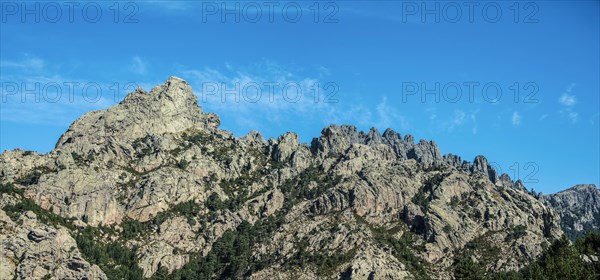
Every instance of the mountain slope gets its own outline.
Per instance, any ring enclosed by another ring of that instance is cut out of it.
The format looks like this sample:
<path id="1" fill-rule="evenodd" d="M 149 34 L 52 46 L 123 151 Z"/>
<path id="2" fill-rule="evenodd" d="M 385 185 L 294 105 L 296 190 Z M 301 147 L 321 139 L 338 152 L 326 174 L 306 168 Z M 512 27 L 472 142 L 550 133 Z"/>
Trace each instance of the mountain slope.
<path id="1" fill-rule="evenodd" d="M 567 236 L 573 240 L 577 237 L 583 236 L 590 230 L 600 230 L 600 190 L 594 185 L 586 184 L 584 185 L 577 185 L 563 191 L 553 194 L 543 196 L 543 200 L 545 204 L 554 208 L 559 214 L 561 218 L 561 226 Z"/>
<path id="2" fill-rule="evenodd" d="M 133 279 L 137 277 L 212 278 L 292 279 L 339 278 L 350 279 L 452 278 L 454 269 L 464 260 L 473 260 L 489 272 L 515 270 L 534 260 L 548 243 L 562 234 L 557 213 L 528 193 L 519 182 L 514 182 L 505 174 L 497 174 L 482 155 L 470 163 L 454 155 L 442 156 L 434 142 L 422 140 L 416 143 L 411 135 L 402 136 L 390 129 L 381 134 L 375 128 L 365 133 L 351 126 L 329 125 L 310 145 L 299 143 L 296 133 L 287 133 L 276 139 L 266 140 L 255 130 L 240 139 L 219 128 L 219 119 L 215 114 L 203 113 L 191 88 L 184 80 L 173 77 L 148 92 L 138 89 L 112 108 L 88 113 L 75 121 L 49 154 L 41 154 L 19 150 L 7 151 L 0 155 L 0 178 L 6 191 L 2 193 L 0 217 L 11 216 L 5 223 L 16 223 L 35 213 L 57 231 L 69 233 L 78 245 L 72 251 L 75 256 L 81 254 L 89 263 L 69 269 L 88 275 L 97 275 L 99 267 L 110 279 Z M 30 249 L 15 249 L 16 236 L 3 228 L 0 234 L 3 258 L 11 263 L 2 262 L 2 275 L 27 278 L 20 267 L 42 263 L 44 258 L 21 258 Z M 41 267 L 35 275 L 64 275 L 55 267 Z"/>

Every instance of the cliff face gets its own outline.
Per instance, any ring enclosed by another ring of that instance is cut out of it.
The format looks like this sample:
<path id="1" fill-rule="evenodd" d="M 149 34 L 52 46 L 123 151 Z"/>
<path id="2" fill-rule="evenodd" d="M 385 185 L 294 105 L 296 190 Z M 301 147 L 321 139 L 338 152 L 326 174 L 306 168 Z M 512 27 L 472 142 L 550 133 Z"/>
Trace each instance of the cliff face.
<path id="1" fill-rule="evenodd" d="M 585 235 L 590 230 L 600 230 L 600 191 L 595 185 L 589 184 L 583 184 L 574 186 L 566 190 L 553 194 L 543 196 L 543 200 L 545 204 L 554 208 L 559 214 L 561 218 L 561 226 L 567 236 L 573 239 L 579 236 Z"/>
<path id="2" fill-rule="evenodd" d="M 490 271 L 515 270 L 537 257 L 548 242 L 562 234 L 559 217 L 552 208 L 537 200 L 505 174 L 497 174 L 483 155 L 476 157 L 472 163 L 453 155 L 441 155 L 435 142 L 422 140 L 416 143 L 411 135 L 402 136 L 389 128 L 382 134 L 375 129 L 365 133 L 352 126 L 328 126 L 308 145 L 298 142 L 297 134 L 287 133 L 276 139 L 265 140 L 257 131 L 240 138 L 219 128 L 219 118 L 213 114 L 203 113 L 186 81 L 174 77 L 148 92 L 138 89 L 112 108 L 88 113 L 77 120 L 59 139 L 55 149 L 46 155 L 19 150 L 7 151 L 0 155 L 0 179 L 4 185 L 0 202 L 0 221 L 3 225 L 0 234 L 2 276 L 21 278 L 72 275 L 76 278 L 118 278 L 126 267 L 147 277 L 181 274 L 216 278 L 291 279 L 339 278 L 350 279 L 452 278 L 452 268 L 458 258 L 471 258 Z M 117 266 L 118 257 L 94 257 L 108 246 L 133 252 L 133 263 Z M 43 266 L 47 260 L 68 260 L 66 266 Z M 229 245 L 236 248 L 235 259 L 223 259 Z M 77 244 L 64 253 L 61 244 L 72 244 L 75 238 Z M 49 248 L 51 254 L 36 254 L 42 247 Z M 44 218 L 35 222 L 22 222 L 38 215 Z M 46 235 L 47 246 L 35 241 Z M 22 268 L 42 265 L 43 270 Z M 215 263 L 215 267 L 206 268 L 206 263 Z"/>

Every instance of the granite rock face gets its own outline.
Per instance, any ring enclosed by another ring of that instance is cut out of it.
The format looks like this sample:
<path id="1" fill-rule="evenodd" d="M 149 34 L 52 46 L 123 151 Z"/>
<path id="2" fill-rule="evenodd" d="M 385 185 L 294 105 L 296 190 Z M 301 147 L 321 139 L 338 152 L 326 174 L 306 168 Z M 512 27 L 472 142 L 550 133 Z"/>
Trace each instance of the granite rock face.
<path id="1" fill-rule="evenodd" d="M 482 155 L 469 162 L 455 155 L 442 155 L 434 141 L 420 140 L 417 144 L 411 135 L 402 136 L 389 128 L 382 134 L 374 128 L 365 133 L 347 125 L 330 125 L 308 145 L 299 141 L 297 133 L 290 133 L 266 140 L 256 130 L 239 138 L 219 128 L 219 117 L 202 111 L 189 85 L 179 78 L 173 77 L 148 92 L 138 88 L 120 103 L 108 109 L 88 113 L 75 121 L 49 154 L 41 154 L 19 150 L 7 151 L 0 155 L 0 182 L 12 185 L 23 194 L 1 193 L 0 206 L 5 207 L 29 200 L 48 212 L 64 218 L 74 227 L 58 229 L 52 225 L 20 226 L 6 216 L 3 221 L 11 224 L 13 231 L 1 230 L 0 238 L 21 244 L 18 250 L 10 248 L 11 264 L 2 263 L 2 274 L 24 279 L 55 271 L 55 277 L 101 279 L 106 276 L 97 267 L 82 259 L 76 248 L 68 253 L 40 245 L 61 240 L 72 245 L 74 236 L 84 229 L 100 229 L 96 241 L 103 244 L 121 244 L 135 253 L 137 265 L 145 276 L 175 273 L 197 258 L 209 255 L 220 240 L 251 226 L 265 235 L 251 245 L 251 261 L 265 265 L 248 273 L 252 279 L 336 279 L 342 277 L 354 279 L 403 279 L 426 275 L 438 279 L 451 279 L 453 262 L 466 246 L 476 248 L 473 259 L 486 247 L 498 253 L 494 259 L 482 259 L 482 265 L 489 271 L 515 270 L 536 259 L 544 245 L 562 234 L 559 217 L 555 210 L 534 197 L 506 174 L 499 175 Z M 39 270 L 32 265 L 43 266 L 48 258 L 40 250 L 50 251 L 51 258 L 65 264 Z M 11 236 L 18 231 L 21 237 L 17 239 Z M 21 256 L 29 256 L 24 264 Z"/>
<path id="2" fill-rule="evenodd" d="M 396 158 L 400 160 L 410 159 L 414 159 L 418 162 L 430 165 L 443 159 L 436 144 L 434 141 L 427 141 L 422 139 L 419 143 L 415 144 L 414 139 L 411 135 L 406 135 L 403 140 L 401 135 L 391 129 L 387 129 L 382 136 L 376 128 L 372 128 L 367 134 L 361 131 L 357 131 L 356 127 L 345 125 L 340 126 L 332 125 L 322 130 L 320 138 L 314 138 L 311 145 L 311 149 L 315 155 L 320 157 L 335 156 L 343 153 L 348 150 L 352 144 L 360 144 L 372 147 L 379 145 L 385 145 L 391 148 L 394 153 Z"/>
<path id="3" fill-rule="evenodd" d="M 600 230 L 600 191 L 595 185 L 589 184 L 577 185 L 563 191 L 553 194 L 541 196 L 546 205 L 550 206 L 558 212 L 561 218 L 561 226 L 567 236 L 574 238 L 585 234 L 590 230 Z"/>
<path id="4" fill-rule="evenodd" d="M 61 227 L 57 228 L 47 225 L 39 221 L 33 212 L 26 212 L 19 216 L 17 223 L 11 220 L 4 211 L 0 210 L 0 279 L 108 279 L 98 266 L 89 264 L 79 252 L 75 241 L 67 229 Z"/>

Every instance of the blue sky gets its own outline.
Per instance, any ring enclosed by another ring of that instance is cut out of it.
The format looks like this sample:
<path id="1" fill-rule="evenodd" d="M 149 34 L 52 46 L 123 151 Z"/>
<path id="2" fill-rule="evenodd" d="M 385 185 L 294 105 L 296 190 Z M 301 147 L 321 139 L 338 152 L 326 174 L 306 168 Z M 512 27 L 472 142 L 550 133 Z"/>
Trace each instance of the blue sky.
<path id="1" fill-rule="evenodd" d="M 330 124 L 352 124 L 363 130 L 376 126 L 382 133 L 388 126 L 404 135 L 436 140 L 443 154 L 457 154 L 469 160 L 482 153 L 501 171 L 525 181 L 526 186 L 548 194 L 581 183 L 599 184 L 600 33 L 599 1 L 532 2 L 515 4 L 511 2 L 475 2 L 474 6 L 459 2 L 359 2 L 281 2 L 272 6 L 267 2 L 191 2 L 179 1 L 111 2 L 83 2 L 72 8 L 65 3 L 2 2 L 0 28 L 1 150 L 18 148 L 48 152 L 71 123 L 83 113 L 112 106 L 138 85 L 148 90 L 173 75 L 186 79 L 193 86 L 203 110 L 218 113 L 223 127 L 240 137 L 253 129 L 259 130 L 267 139 L 294 130 L 305 143 L 319 135 L 322 128 Z"/>

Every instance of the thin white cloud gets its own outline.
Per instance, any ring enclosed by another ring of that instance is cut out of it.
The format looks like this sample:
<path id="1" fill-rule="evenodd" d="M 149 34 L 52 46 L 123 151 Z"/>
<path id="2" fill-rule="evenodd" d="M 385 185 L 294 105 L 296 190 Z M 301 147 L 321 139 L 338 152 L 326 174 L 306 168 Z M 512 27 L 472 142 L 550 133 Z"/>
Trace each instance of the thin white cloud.
<path id="1" fill-rule="evenodd" d="M 33 71 L 38 71 L 42 70 L 45 66 L 45 61 L 42 59 L 34 57 L 30 58 L 25 58 L 21 60 L 15 61 L 8 61 L 4 60 L 0 61 L 0 67 L 5 68 L 20 68 L 20 70 Z"/>
<path id="2" fill-rule="evenodd" d="M 134 84 L 127 81 L 112 81 L 88 80 L 66 75 L 49 66 L 55 63 L 47 62 L 43 59 L 28 56 L 21 60 L 4 60 L 0 62 L 3 74 L 0 78 L 0 83 L 13 84 L 15 87 L 4 87 L 0 90 L 2 94 L 0 116 L 2 120 L 15 123 L 31 124 L 68 125 L 83 113 L 108 107 L 116 103 L 127 93 L 133 90 L 135 86 L 129 87 L 125 85 Z M 114 86 L 116 82 L 119 86 L 117 91 Z"/>
<path id="3" fill-rule="evenodd" d="M 448 115 L 441 112 L 437 112 L 436 108 L 430 108 L 425 110 L 429 117 L 429 122 L 430 128 L 437 130 L 435 131 L 444 130 L 450 132 L 457 130 L 458 131 L 461 126 L 472 125 L 470 130 L 473 134 L 477 134 L 478 131 L 477 116 L 479 112 L 479 109 L 469 112 L 462 110 L 454 110 L 452 114 L 448 116 Z"/>
<path id="4" fill-rule="evenodd" d="M 378 118 L 377 126 L 383 129 L 394 127 L 398 127 L 402 130 L 407 130 L 409 126 L 409 122 L 404 116 L 400 114 L 392 107 L 387 104 L 387 97 L 384 97 L 381 102 L 377 105 L 376 109 Z"/>
<path id="5" fill-rule="evenodd" d="M 465 112 L 461 110 L 456 110 L 454 113 L 454 115 L 450 121 L 448 123 L 448 130 L 452 130 L 456 127 L 461 125 L 465 122 L 466 116 Z"/>
<path id="6" fill-rule="evenodd" d="M 437 111 L 435 107 L 429 107 L 425 109 L 425 111 L 428 115 L 429 113 L 429 120 L 432 121 L 436 120 L 438 116 L 437 113 Z"/>
<path id="7" fill-rule="evenodd" d="M 573 124 L 577 123 L 579 115 L 573 108 L 577 103 L 577 98 L 572 92 L 576 84 L 572 82 L 562 94 L 558 100 L 559 104 L 564 108 L 559 111 L 560 115 L 567 118 Z"/>
<path id="8" fill-rule="evenodd" d="M 539 120 L 542 121 L 546 119 L 549 115 L 547 114 L 542 114 L 544 115 L 540 116 Z"/>
<path id="9" fill-rule="evenodd" d="M 350 119 L 354 123 L 356 123 L 362 126 L 373 126 L 373 113 L 371 109 L 361 104 L 356 104 L 351 107 L 343 110 L 338 109 L 332 106 L 328 108 L 325 114 L 323 123 L 326 124 L 337 123 L 335 124 L 347 123 Z"/>
<path id="10" fill-rule="evenodd" d="M 327 68 L 323 66 L 318 66 L 319 77 L 329 76 L 331 75 L 331 71 Z"/>
<path id="11" fill-rule="evenodd" d="M 516 126 L 520 125 L 522 120 L 522 116 L 517 112 L 513 112 L 511 119 L 512 124 L 515 126 Z"/>
<path id="12" fill-rule="evenodd" d="M 580 115 L 576 112 L 569 112 L 568 114 L 568 118 L 570 119 L 572 123 L 576 123 L 578 120 L 578 115 Z"/>
<path id="13" fill-rule="evenodd" d="M 563 93 L 559 99 L 560 104 L 567 106 L 572 106 L 576 104 L 577 102 L 575 95 L 570 95 L 570 94 L 566 92 L 564 93 Z"/>
<path id="14" fill-rule="evenodd" d="M 325 122 L 333 114 L 339 114 L 334 105 L 340 98 L 339 88 L 334 85 L 326 88 L 326 83 L 314 77 L 305 76 L 292 72 L 278 64 L 270 61 L 264 61 L 250 67 L 239 67 L 227 63 L 219 70 L 209 67 L 205 67 L 198 69 L 185 69 L 181 71 L 181 77 L 189 81 L 198 96 L 200 105 L 206 109 L 223 115 L 227 115 L 229 119 L 235 120 L 236 125 L 243 128 L 261 129 L 261 127 L 249 127 L 248 119 L 255 119 L 260 116 L 268 121 L 263 126 L 293 122 L 299 119 L 306 119 L 315 122 Z"/>
<path id="15" fill-rule="evenodd" d="M 477 115 L 479 112 L 479 108 L 472 113 L 470 114 L 470 118 L 473 124 L 472 131 L 473 134 L 477 134 L 478 130 L 477 119 Z"/>
<path id="16" fill-rule="evenodd" d="M 147 64 L 143 59 L 138 56 L 134 56 L 132 59 L 132 64 L 131 62 L 129 69 L 133 72 L 142 75 L 146 74 L 147 70 Z"/>
<path id="17" fill-rule="evenodd" d="M 65 77 L 55 74 L 45 73 L 48 75 L 39 75 L 31 76 L 25 75 L 10 75 L 9 80 L 19 85 L 20 89 L 16 92 L 3 92 L 2 109 L 0 113 L 3 120 L 18 123 L 60 125 L 66 125 L 71 123 L 80 115 L 89 111 L 105 108 L 115 104 L 115 93 L 110 90 L 115 82 L 99 82 Z M 23 92 L 23 88 L 31 89 L 28 93 Z M 121 85 L 126 83 L 118 83 Z"/>
<path id="18" fill-rule="evenodd" d="M 348 97 L 340 85 L 322 79 L 323 70 L 319 67 L 313 68 L 311 74 L 307 75 L 305 71 L 298 67 L 285 67 L 275 62 L 269 61 L 263 61 L 251 66 L 243 67 L 227 64 L 220 68 L 208 67 L 196 69 L 187 69 L 182 66 L 181 76 L 191 84 L 199 98 L 199 103 L 207 111 L 212 111 L 221 115 L 234 122 L 238 128 L 265 131 L 277 126 L 303 125 L 307 123 L 326 125 L 334 123 L 339 124 L 353 124 L 361 126 L 375 126 L 381 129 L 392 127 L 396 129 L 406 130 L 409 126 L 409 120 L 403 115 L 385 97 L 378 103 L 368 106 L 362 102 L 347 99 L 359 97 Z M 297 85 L 302 94 L 297 101 L 290 101 L 295 95 L 297 87 L 290 87 L 285 91 L 285 86 L 290 84 Z M 258 117 L 262 118 L 254 128 L 249 126 L 248 119 L 254 119 Z M 277 84 L 273 89 L 273 95 L 265 83 Z M 257 96 L 257 89 L 261 94 L 257 101 L 253 102 L 249 100 Z M 287 91 L 287 99 L 282 95 Z"/>

